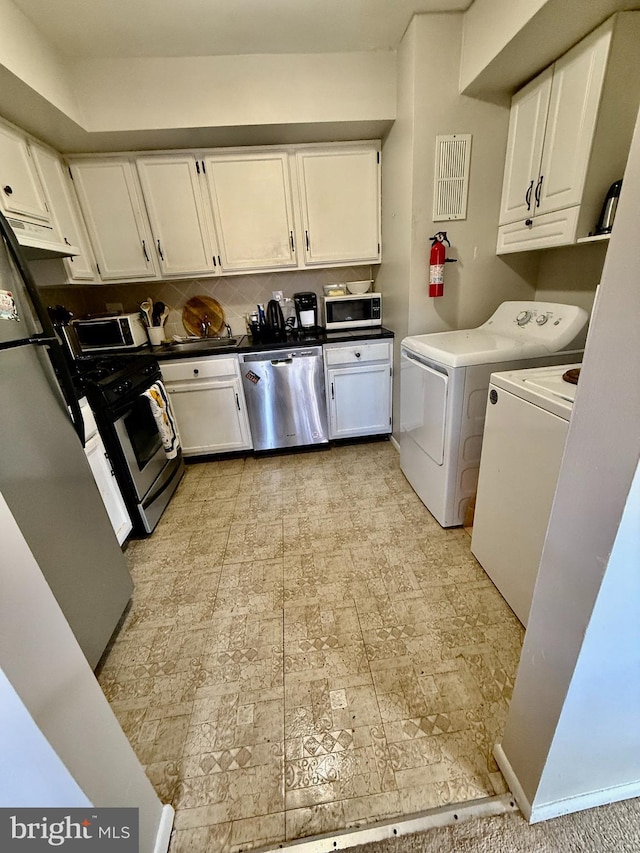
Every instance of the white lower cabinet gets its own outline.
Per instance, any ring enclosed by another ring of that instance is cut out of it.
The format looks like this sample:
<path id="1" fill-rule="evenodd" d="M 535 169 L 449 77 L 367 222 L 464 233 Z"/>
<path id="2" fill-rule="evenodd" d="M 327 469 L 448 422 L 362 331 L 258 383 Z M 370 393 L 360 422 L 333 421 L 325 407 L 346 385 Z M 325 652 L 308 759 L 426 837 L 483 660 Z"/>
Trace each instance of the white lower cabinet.
<path id="1" fill-rule="evenodd" d="M 132 529 L 132 523 L 113 471 L 101 437 L 98 431 L 93 414 L 87 401 L 84 397 L 81 401 L 81 409 L 85 426 L 85 454 L 119 544 L 123 544 Z"/>
<path id="2" fill-rule="evenodd" d="M 355 343 L 325 345 L 324 352 L 327 403 L 329 418 L 329 438 L 336 439 L 387 433 L 391 432 L 392 381 L 392 346 L 390 341 L 374 342 L 360 341 Z"/>
<path id="3" fill-rule="evenodd" d="M 237 356 L 224 355 L 162 362 L 160 367 L 179 430 L 183 455 L 188 456 L 227 452 L 251 449 L 252 444 Z"/>

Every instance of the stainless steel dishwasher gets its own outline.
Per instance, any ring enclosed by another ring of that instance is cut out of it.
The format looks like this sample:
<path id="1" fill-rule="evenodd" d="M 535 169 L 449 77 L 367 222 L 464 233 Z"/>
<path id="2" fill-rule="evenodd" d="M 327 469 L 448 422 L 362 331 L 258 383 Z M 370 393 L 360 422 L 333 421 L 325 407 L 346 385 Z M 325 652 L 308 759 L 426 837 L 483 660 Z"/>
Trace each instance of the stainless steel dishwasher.
<path id="1" fill-rule="evenodd" d="M 242 378 L 254 449 L 261 450 L 328 443 L 328 434 L 322 348 L 318 346 L 240 354 Z"/>

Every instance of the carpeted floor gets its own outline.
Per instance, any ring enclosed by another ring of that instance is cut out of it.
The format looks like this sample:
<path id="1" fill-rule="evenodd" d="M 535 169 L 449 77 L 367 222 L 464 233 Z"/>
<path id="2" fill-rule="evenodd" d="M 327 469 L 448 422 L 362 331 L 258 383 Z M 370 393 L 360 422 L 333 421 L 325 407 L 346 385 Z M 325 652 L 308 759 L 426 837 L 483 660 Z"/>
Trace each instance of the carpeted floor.
<path id="1" fill-rule="evenodd" d="M 638 853 L 640 849 L 640 799 L 633 799 L 569 815 L 529 826 L 519 812 L 491 817 L 475 818 L 459 824 L 435 828 L 419 833 L 351 848 L 350 853 Z"/>

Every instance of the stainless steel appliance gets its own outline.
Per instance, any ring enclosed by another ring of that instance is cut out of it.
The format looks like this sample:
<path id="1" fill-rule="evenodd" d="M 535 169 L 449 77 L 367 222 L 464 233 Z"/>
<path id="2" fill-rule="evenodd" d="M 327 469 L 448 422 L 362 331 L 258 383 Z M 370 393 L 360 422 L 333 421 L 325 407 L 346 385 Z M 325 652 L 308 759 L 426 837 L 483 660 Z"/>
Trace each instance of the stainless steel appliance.
<path id="1" fill-rule="evenodd" d="M 596 234 L 609 234 L 612 230 L 622 185 L 622 180 L 618 180 L 611 185 L 604 200 L 599 220 L 596 229 Z"/>
<path id="2" fill-rule="evenodd" d="M 337 296 L 323 296 L 323 307 L 322 324 L 328 331 L 333 330 L 360 328 L 368 328 L 382 325 L 382 296 L 377 293 L 367 293 L 363 294 L 349 294 Z"/>
<path id="3" fill-rule="evenodd" d="M 151 534 L 184 474 L 185 467 L 181 452 L 174 458 L 168 458 L 164 450 L 155 420 L 144 392 L 153 384 L 161 379 L 161 372 L 157 361 L 152 355 L 132 354 L 121 354 L 76 362 L 81 384 L 94 412 L 98 427 L 136 531 Z"/>
<path id="4" fill-rule="evenodd" d="M 76 334 L 80 350 L 85 354 L 137 349 L 148 344 L 146 329 L 139 314 L 134 313 L 126 314 L 108 314 L 89 316 L 72 320 L 71 324 Z"/>
<path id="5" fill-rule="evenodd" d="M 293 298 L 298 328 L 302 330 L 312 330 L 318 328 L 317 295 L 313 292 L 299 292 L 294 294 Z"/>
<path id="6" fill-rule="evenodd" d="M 243 384 L 254 449 L 261 450 L 328 443 L 328 434 L 322 350 L 320 346 L 306 348 L 284 349 L 273 351 L 241 354 Z"/>
<path id="7" fill-rule="evenodd" d="M 0 215 L 0 432 L 3 448 L 0 457 L 0 490 L 28 545 L 92 668 L 97 664 L 131 596 L 132 581 L 81 445 L 84 433 L 81 411 L 65 357 L 18 244 L 4 217 Z"/>

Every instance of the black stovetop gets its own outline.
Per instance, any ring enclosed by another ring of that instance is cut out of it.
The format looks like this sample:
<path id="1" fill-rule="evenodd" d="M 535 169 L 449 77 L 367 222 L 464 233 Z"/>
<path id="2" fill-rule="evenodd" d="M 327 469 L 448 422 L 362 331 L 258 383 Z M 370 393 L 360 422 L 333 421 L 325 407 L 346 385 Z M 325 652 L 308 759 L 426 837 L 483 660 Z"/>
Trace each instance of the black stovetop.
<path id="1" fill-rule="evenodd" d="M 119 403 L 127 398 L 139 395 L 152 382 L 161 377 L 157 358 L 149 354 L 136 354 L 97 355 L 80 358 L 75 361 L 75 382 L 79 393 L 87 396 L 93 407 L 104 407 Z"/>

